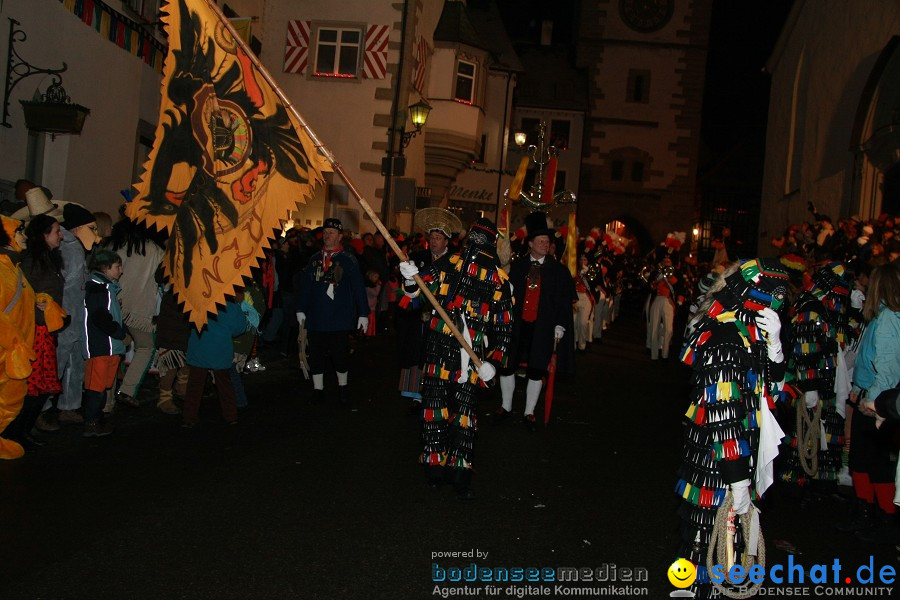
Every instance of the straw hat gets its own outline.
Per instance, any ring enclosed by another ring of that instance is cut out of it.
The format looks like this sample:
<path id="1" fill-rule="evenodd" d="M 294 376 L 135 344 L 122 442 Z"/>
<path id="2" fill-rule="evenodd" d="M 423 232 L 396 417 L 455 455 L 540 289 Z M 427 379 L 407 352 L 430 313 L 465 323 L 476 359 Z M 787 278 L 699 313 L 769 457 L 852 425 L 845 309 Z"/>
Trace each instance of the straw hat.
<path id="1" fill-rule="evenodd" d="M 441 208 L 435 207 L 421 209 L 415 213 L 415 228 L 426 233 L 436 230 L 442 232 L 447 238 L 451 238 L 454 234 L 462 232 L 463 228 L 462 224 L 459 218 L 451 212 Z"/>
<path id="2" fill-rule="evenodd" d="M 12 214 L 11 217 L 26 223 L 35 217 L 41 214 L 46 214 L 59 220 L 62 216 L 63 206 L 69 202 L 51 202 L 44 191 L 41 187 L 35 187 L 25 192 L 26 206 L 19 209 Z"/>

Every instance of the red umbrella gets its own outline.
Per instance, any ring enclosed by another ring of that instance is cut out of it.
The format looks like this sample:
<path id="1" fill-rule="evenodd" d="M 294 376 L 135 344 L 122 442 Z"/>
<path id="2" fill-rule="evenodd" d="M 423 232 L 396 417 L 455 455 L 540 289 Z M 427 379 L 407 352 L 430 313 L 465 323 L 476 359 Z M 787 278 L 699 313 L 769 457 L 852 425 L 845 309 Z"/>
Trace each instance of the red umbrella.
<path id="1" fill-rule="evenodd" d="M 553 401 L 557 356 L 557 346 L 558 340 L 554 337 L 554 348 L 548 368 L 547 387 L 546 386 L 545 398 L 544 417 L 545 427 L 549 422 L 549 418 Z"/>

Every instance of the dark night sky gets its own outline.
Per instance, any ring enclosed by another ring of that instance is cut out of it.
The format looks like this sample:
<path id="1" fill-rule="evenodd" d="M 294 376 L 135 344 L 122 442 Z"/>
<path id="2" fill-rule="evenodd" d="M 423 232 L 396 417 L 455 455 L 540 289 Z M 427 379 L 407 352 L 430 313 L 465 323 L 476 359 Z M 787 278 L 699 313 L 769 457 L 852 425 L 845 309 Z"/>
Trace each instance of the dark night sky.
<path id="1" fill-rule="evenodd" d="M 702 136 L 709 153 L 714 156 L 721 155 L 736 144 L 748 138 L 764 136 L 768 102 L 769 76 L 763 69 L 794 0 L 714 0 L 711 26 L 704 102 Z M 546 19 L 554 20 L 554 44 L 572 44 L 576 23 L 578 0 L 496 0 L 512 40 L 536 43 L 539 39 L 541 22 Z M 618 0 L 612 0 L 610 6 L 614 8 Z"/>

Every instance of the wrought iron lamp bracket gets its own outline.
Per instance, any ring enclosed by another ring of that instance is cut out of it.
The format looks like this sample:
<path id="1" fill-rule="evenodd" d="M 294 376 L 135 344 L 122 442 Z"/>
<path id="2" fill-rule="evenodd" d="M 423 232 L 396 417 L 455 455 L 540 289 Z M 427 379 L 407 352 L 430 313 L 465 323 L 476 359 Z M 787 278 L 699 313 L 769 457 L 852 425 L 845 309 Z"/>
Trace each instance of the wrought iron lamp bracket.
<path id="1" fill-rule="evenodd" d="M 40 74 L 53 75 L 54 81 L 44 95 L 44 100 L 52 102 L 70 102 L 62 85 L 62 78 L 60 74 L 67 70 L 67 65 L 64 61 L 60 69 L 47 69 L 34 67 L 22 58 L 15 49 L 15 42 L 24 42 L 27 38 L 26 32 L 16 27 L 21 24 L 13 18 L 9 18 L 10 26 L 4 95 L 3 108 L 3 119 L 1 125 L 8 128 L 13 126 L 8 122 L 9 112 L 9 100 L 11 92 L 20 81 L 32 75 Z"/>

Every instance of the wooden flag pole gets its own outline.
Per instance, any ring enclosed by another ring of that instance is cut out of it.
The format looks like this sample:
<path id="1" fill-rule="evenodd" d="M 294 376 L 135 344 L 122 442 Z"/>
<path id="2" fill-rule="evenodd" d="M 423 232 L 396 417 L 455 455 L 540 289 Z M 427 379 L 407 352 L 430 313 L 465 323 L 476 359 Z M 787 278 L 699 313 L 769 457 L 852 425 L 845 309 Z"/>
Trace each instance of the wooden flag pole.
<path id="1" fill-rule="evenodd" d="M 330 163 L 335 173 L 343 179 L 352 194 L 373 222 L 376 228 L 382 235 L 396 255 L 404 262 L 408 260 L 407 256 L 399 247 L 388 230 L 348 176 L 329 149 L 324 145 L 265 67 L 261 63 L 256 55 L 251 51 L 213 0 L 206 0 L 209 7 L 213 10 L 232 36 L 236 44 L 238 44 L 276 93 L 283 104 L 299 122 L 316 147 Z M 469 356 L 477 369 L 481 367 L 482 362 L 443 308 L 418 274 L 413 279 L 440 317 L 449 327 L 454 337 Z"/>

